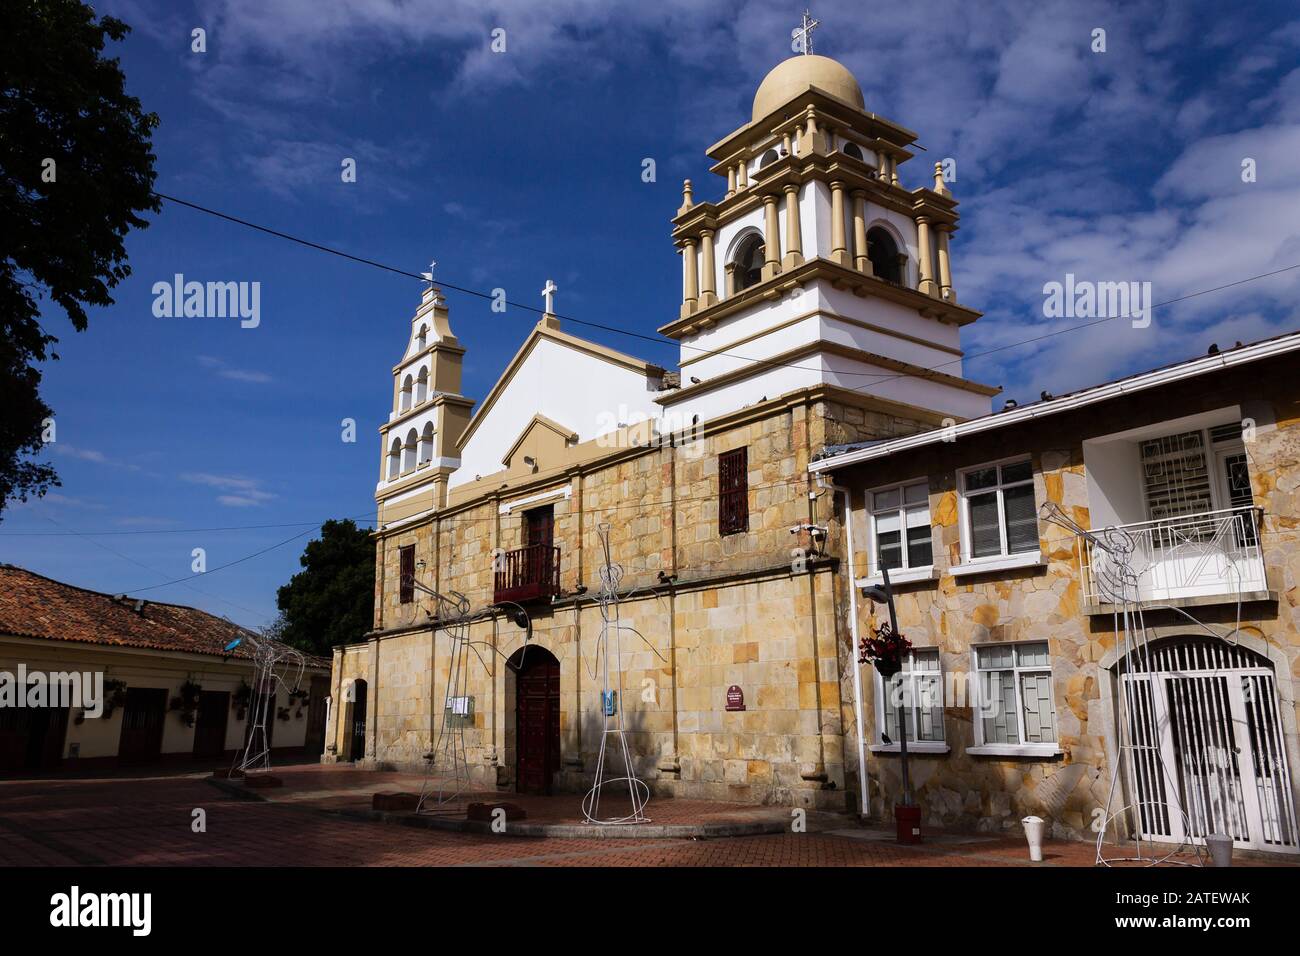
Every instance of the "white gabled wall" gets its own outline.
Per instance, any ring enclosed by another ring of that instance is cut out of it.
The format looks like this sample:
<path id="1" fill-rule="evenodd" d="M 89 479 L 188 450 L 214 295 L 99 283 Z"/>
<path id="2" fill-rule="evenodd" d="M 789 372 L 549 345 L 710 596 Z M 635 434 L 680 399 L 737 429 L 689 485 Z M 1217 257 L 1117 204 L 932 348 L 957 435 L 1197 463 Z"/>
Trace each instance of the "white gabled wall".
<path id="1" fill-rule="evenodd" d="M 541 336 L 478 425 L 461 452 L 461 465 L 448 481 L 451 488 L 503 470 L 502 460 L 537 413 L 575 431 L 581 443 L 617 429 L 619 422 L 660 418 L 660 408 L 653 400 L 656 394 L 643 373 L 589 354 Z"/>

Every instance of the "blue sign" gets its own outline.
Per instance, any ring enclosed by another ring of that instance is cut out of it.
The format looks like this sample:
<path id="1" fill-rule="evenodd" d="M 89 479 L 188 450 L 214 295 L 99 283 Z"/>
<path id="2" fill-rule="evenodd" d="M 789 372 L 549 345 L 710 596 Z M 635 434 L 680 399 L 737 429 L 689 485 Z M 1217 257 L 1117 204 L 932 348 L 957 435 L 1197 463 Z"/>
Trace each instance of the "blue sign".
<path id="1" fill-rule="evenodd" d="M 616 701 L 617 691 L 602 691 L 602 703 L 605 716 L 613 716 L 616 712 Z"/>

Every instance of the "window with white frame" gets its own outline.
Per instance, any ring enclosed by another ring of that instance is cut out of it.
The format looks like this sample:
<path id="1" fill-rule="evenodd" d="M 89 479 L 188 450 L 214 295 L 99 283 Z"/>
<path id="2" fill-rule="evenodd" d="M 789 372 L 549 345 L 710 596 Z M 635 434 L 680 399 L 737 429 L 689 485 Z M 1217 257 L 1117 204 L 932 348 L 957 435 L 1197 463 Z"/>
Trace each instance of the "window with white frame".
<path id="1" fill-rule="evenodd" d="M 1052 689 L 1052 675 L 1047 641 L 976 647 L 975 653 L 978 682 L 977 744 L 986 746 L 1055 745 L 1057 736 Z"/>
<path id="2" fill-rule="evenodd" d="M 964 471 L 959 475 L 964 518 L 963 551 L 966 560 L 995 557 L 1035 551 L 1039 549 L 1039 535 L 1034 493 L 1031 460 L 1026 458 L 1015 461 L 978 467 Z"/>
<path id="3" fill-rule="evenodd" d="M 872 553 L 871 571 L 878 574 L 882 569 L 916 569 L 930 567 L 933 563 L 931 524 L 928 503 L 928 482 L 923 481 L 876 490 L 870 493 Z"/>
<path id="4" fill-rule="evenodd" d="M 904 660 L 901 671 L 887 681 L 878 677 L 878 689 L 881 693 L 881 720 L 877 725 L 883 729 L 882 743 L 897 744 L 900 739 L 898 731 L 898 708 L 901 703 L 908 742 L 927 742 L 942 743 L 944 739 L 943 712 L 943 687 L 938 648 L 913 648 Z"/>

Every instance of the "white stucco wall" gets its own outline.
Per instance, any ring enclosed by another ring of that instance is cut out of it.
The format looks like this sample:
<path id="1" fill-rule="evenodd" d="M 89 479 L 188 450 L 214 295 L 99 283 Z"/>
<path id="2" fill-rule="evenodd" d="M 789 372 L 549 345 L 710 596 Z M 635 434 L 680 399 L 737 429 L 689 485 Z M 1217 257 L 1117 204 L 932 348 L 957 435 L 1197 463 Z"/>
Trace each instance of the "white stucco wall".
<path id="1" fill-rule="evenodd" d="M 502 459 L 538 413 L 577 433 L 581 443 L 617 429 L 618 422 L 628 422 L 631 417 L 658 419 L 660 411 L 644 374 L 546 338 L 540 338 L 461 450 L 461 464 L 448 481 L 451 488 L 503 470 Z"/>
<path id="2" fill-rule="evenodd" d="M 220 659 L 201 655 L 169 655 L 137 649 L 102 649 L 58 645 L 52 652 L 36 642 L 0 642 L 0 669 L 15 674 L 21 662 L 30 671 L 51 673 L 60 671 L 103 672 L 105 680 L 122 680 L 129 687 L 165 689 L 168 705 L 186 680 L 193 680 L 207 691 L 227 691 L 233 695 L 242 680 L 253 683 L 253 668 L 249 662 L 231 660 L 222 665 Z M 117 707 L 112 714 L 75 723 L 76 709 L 69 716 L 63 754 L 66 759 L 75 746 L 79 755 L 64 767 L 75 767 L 75 759 L 116 756 L 121 735 L 124 707 Z M 167 710 L 163 718 L 162 754 L 187 754 L 193 751 L 195 728 L 186 726 L 179 712 Z M 295 706 L 288 721 L 277 720 L 272 742 L 275 748 L 303 746 L 308 722 L 304 704 L 302 720 L 291 716 L 299 709 Z M 232 708 L 227 715 L 225 749 L 232 750 L 242 747 L 246 724 Z M 288 691 L 281 687 L 277 694 L 278 707 L 288 705 Z M 301 689 L 310 690 L 311 674 L 304 674 Z"/>

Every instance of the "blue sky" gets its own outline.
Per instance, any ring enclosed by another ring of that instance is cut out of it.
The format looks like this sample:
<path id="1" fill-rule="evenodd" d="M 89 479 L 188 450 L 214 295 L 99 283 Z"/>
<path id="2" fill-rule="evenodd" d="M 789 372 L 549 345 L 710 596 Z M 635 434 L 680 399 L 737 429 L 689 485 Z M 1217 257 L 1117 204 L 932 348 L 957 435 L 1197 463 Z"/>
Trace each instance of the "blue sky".
<path id="1" fill-rule="evenodd" d="M 685 176 L 703 199 L 721 194 L 702 151 L 745 121 L 760 78 L 789 53 L 789 33 L 803 7 L 794 4 L 569 0 L 549 3 L 361 0 L 212 0 L 202 3 L 107 0 L 96 7 L 127 20 L 135 31 L 118 49 L 131 91 L 162 118 L 155 142 L 161 191 L 417 273 L 433 257 L 444 280 L 536 304 L 546 277 L 558 282 L 557 312 L 648 334 L 676 315 L 682 277 L 668 234 Z M 1221 4 L 933 3 L 891 5 L 818 3 L 816 51 L 843 61 L 862 83 L 868 108 L 915 130 L 927 151 L 899 170 L 905 186 L 921 186 L 934 159 L 954 157 L 963 225 L 952 246 L 958 299 L 986 315 L 964 333 L 968 374 L 1024 401 L 1196 354 L 1299 327 L 1300 270 L 1158 309 L 1148 330 L 1121 322 L 1005 348 L 1076 322 L 1043 318 L 1043 283 L 1065 278 L 1151 281 L 1156 302 L 1300 262 L 1300 21 L 1293 4 Z M 44 324 L 63 340 L 45 371 L 44 396 L 56 411 L 57 441 L 50 447 L 64 486 L 41 501 L 10 507 L 0 525 L 0 559 L 100 591 L 127 591 L 190 575 L 192 549 L 205 548 L 209 569 L 273 546 L 329 517 L 372 515 L 379 456 L 376 430 L 390 408 L 391 376 L 420 294 L 418 282 L 321 254 L 168 204 L 147 229 L 128 238 L 132 274 L 80 335 L 55 313 Z M 141 595 L 198 606 L 255 627 L 273 617 L 275 589 L 293 574 L 307 535 L 236 566 Z M 521 310 L 492 314 L 483 301 L 449 292 L 453 330 L 467 348 L 465 394 L 481 399 L 537 317 Z M 261 325 L 244 330 L 235 319 L 153 317 L 151 286 L 179 272 L 189 279 L 261 282 Z M 672 367 L 675 349 L 570 324 L 569 330 Z M 207 30 L 207 53 L 190 52 L 192 28 Z M 357 183 L 340 181 L 343 158 L 357 159 Z M 357 443 L 340 441 L 343 418 L 358 421 Z M 505 28 L 506 53 L 490 52 L 491 30 Z M 656 160 L 657 182 L 641 181 L 643 159 Z M 1091 51 L 1093 29 L 1106 29 L 1106 52 Z M 1258 180 L 1242 183 L 1241 162 L 1254 159 Z"/>

